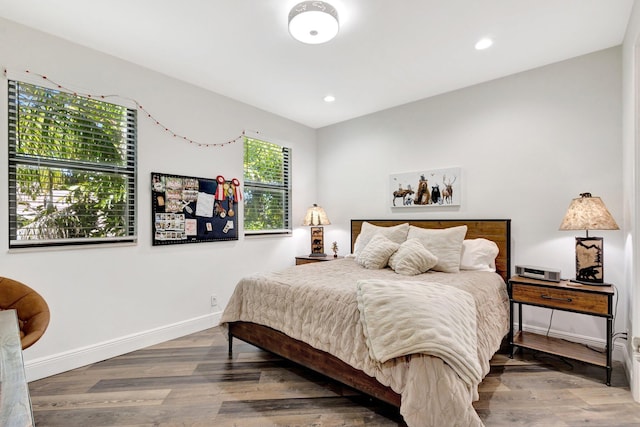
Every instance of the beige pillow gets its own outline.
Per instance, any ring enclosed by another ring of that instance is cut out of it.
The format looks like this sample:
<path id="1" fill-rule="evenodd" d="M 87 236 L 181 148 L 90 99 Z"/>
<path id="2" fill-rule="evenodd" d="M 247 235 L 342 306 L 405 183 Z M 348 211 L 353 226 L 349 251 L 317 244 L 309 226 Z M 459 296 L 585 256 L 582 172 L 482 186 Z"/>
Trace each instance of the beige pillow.
<path id="1" fill-rule="evenodd" d="M 368 269 L 381 269 L 387 266 L 390 256 L 397 250 L 400 245 L 397 243 L 393 242 L 381 234 L 374 235 L 365 248 L 361 252 L 356 255 L 356 262 Z"/>
<path id="2" fill-rule="evenodd" d="M 409 239 L 402 243 L 396 252 L 392 254 L 389 260 L 389 266 L 398 274 L 410 276 L 423 273 L 434 267 L 438 261 L 437 257 L 425 248 L 418 239 Z"/>
<path id="3" fill-rule="evenodd" d="M 496 243 L 490 240 L 482 238 L 464 240 L 463 242 L 460 267 L 461 270 L 470 270 L 495 272 L 496 270 L 495 260 L 499 252 L 499 249 Z"/>
<path id="4" fill-rule="evenodd" d="M 407 234 L 409 229 L 409 224 L 407 223 L 389 227 L 376 226 L 367 222 L 363 222 L 360 233 L 356 239 L 354 246 L 353 254 L 357 256 L 367 245 L 374 235 L 379 234 L 383 235 L 393 242 L 400 244 L 404 242 L 407 238 Z"/>
<path id="5" fill-rule="evenodd" d="M 467 225 L 452 227 L 444 229 L 425 229 L 413 226 L 410 226 L 407 239 L 417 238 L 427 250 L 437 257 L 438 262 L 432 269 L 438 271 L 453 273 L 459 272 L 463 241 L 467 231 Z"/>

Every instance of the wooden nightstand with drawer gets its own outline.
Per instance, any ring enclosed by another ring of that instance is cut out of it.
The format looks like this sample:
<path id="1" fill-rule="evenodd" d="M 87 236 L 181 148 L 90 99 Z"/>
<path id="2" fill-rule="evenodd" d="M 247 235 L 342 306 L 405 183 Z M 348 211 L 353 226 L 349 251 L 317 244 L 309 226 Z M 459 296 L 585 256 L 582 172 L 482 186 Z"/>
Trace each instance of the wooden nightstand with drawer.
<path id="1" fill-rule="evenodd" d="M 606 368 L 606 384 L 610 386 L 612 363 L 612 344 L 613 310 L 612 303 L 614 292 L 613 286 L 596 286 L 584 285 L 568 281 L 554 282 L 545 281 L 517 276 L 513 276 L 509 282 L 510 314 L 510 325 L 509 340 L 512 347 L 511 357 L 517 347 L 531 349 L 572 359 Z M 578 313 L 601 317 L 606 319 L 606 347 L 603 354 L 592 350 L 581 344 L 522 330 L 522 305 L 529 305 Z M 514 334 L 514 305 L 518 304 L 518 331 Z"/>
<path id="2" fill-rule="evenodd" d="M 296 256 L 295 259 L 296 265 L 301 265 L 311 263 L 331 261 L 344 258 L 343 256 L 334 257 L 333 255 L 328 255 L 323 257 L 311 256 Z"/>

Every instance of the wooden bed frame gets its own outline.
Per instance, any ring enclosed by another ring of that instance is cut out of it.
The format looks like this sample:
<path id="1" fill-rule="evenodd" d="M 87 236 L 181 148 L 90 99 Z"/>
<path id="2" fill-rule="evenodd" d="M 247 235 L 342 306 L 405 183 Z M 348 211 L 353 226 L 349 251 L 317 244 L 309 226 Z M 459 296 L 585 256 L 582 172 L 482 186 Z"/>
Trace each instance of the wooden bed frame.
<path id="1" fill-rule="evenodd" d="M 354 368 L 334 356 L 268 327 L 250 322 L 232 322 L 228 324 L 229 346 L 229 357 L 232 358 L 233 337 L 234 337 L 285 358 L 340 382 L 373 397 L 400 408 L 401 396 L 390 388 L 381 384 L 374 378 L 367 375 L 362 371 Z M 486 219 L 484 220 L 351 220 L 351 250 L 361 230 L 362 225 L 365 221 L 377 226 L 390 226 L 406 223 L 423 228 L 439 229 L 463 225 L 467 225 L 468 229 L 465 239 L 486 238 L 495 242 L 499 248 L 499 253 L 496 262 L 497 272 L 507 281 L 511 272 L 510 258 L 510 219 Z"/>

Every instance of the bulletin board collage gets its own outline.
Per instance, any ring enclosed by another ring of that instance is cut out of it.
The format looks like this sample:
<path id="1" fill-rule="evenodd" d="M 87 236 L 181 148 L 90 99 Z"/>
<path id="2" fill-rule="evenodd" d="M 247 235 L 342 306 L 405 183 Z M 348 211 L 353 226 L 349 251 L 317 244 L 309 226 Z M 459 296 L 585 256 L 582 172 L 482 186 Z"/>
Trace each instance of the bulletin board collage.
<path id="1" fill-rule="evenodd" d="M 238 202 L 242 197 L 239 181 L 235 178 L 229 181 L 220 175 L 213 179 L 174 175 L 152 172 L 151 176 L 152 190 L 152 202 L 153 246 L 160 245 L 238 240 L 237 223 Z"/>

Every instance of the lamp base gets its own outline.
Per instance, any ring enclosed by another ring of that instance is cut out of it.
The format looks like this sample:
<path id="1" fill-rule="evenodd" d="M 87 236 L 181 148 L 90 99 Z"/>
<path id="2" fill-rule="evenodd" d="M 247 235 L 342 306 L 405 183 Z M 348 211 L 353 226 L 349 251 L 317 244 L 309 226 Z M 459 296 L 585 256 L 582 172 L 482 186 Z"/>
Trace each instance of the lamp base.
<path id="1" fill-rule="evenodd" d="M 603 278 L 603 238 L 599 237 L 576 237 L 576 260 L 576 280 L 585 284 L 602 285 L 604 281 Z"/>
<path id="2" fill-rule="evenodd" d="M 326 257 L 326 254 L 324 252 L 324 242 L 323 227 L 319 226 L 317 227 L 311 227 L 311 250 L 310 257 Z"/>

